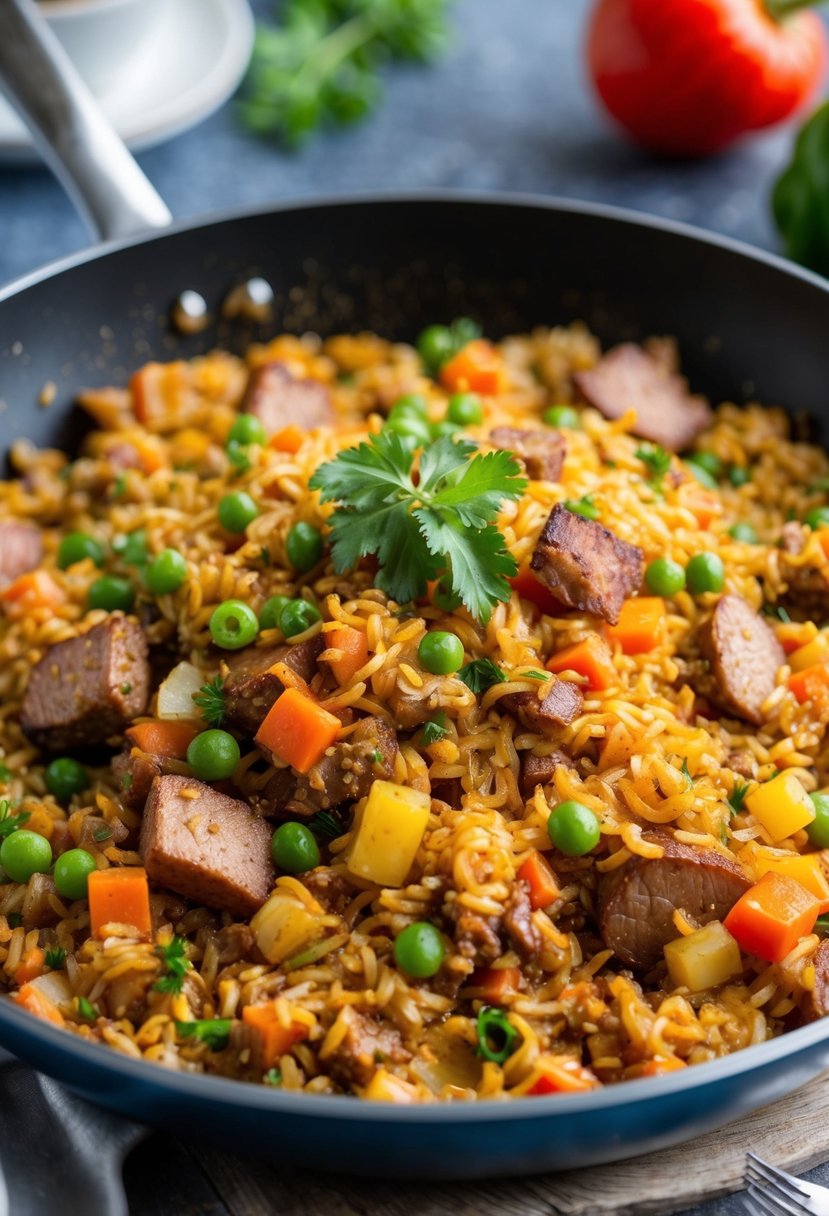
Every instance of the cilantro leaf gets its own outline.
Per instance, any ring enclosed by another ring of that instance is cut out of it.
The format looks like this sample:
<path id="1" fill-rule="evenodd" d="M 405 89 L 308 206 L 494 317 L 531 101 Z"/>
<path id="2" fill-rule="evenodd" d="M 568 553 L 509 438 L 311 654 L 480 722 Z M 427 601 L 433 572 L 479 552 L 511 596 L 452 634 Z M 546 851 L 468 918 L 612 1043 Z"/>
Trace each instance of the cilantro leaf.
<path id="1" fill-rule="evenodd" d="M 459 678 L 476 694 L 482 693 L 495 684 L 506 681 L 506 676 L 496 664 L 489 658 L 482 658 L 471 662 L 462 667 L 457 673 Z"/>
<path id="2" fill-rule="evenodd" d="M 193 701 L 199 707 L 203 719 L 212 727 L 219 727 L 223 723 L 225 711 L 225 697 L 222 679 L 217 675 L 214 680 L 203 685 L 198 693 L 193 693 Z"/>
<path id="3" fill-rule="evenodd" d="M 3 839 L 20 828 L 27 822 L 30 817 L 30 812 L 22 812 L 17 815 L 10 815 L 14 804 L 8 799 L 0 799 L 0 839 Z"/>
<path id="4" fill-rule="evenodd" d="M 282 1075 L 280 1070 L 275 1067 L 271 1067 L 263 1076 L 263 1083 L 270 1086 L 277 1087 L 282 1086 Z"/>
<path id="5" fill-rule="evenodd" d="M 662 493 L 662 483 L 671 463 L 671 456 L 664 448 L 657 444 L 639 445 L 634 454 L 646 467 L 648 471 L 648 482 L 657 494 Z"/>
<path id="6" fill-rule="evenodd" d="M 309 818 L 306 825 L 318 841 L 326 841 L 335 839 L 345 832 L 345 826 L 329 811 L 319 811 Z"/>
<path id="7" fill-rule="evenodd" d="M 446 713 L 440 712 L 424 723 L 421 732 L 424 745 L 429 745 L 444 738 L 447 733 L 446 720 Z"/>
<path id="8" fill-rule="evenodd" d="M 733 816 L 739 813 L 744 809 L 744 804 L 746 796 L 750 788 L 750 781 L 735 781 L 733 789 L 727 800 Z"/>
<path id="9" fill-rule="evenodd" d="M 66 957 L 67 952 L 64 948 L 58 947 L 52 947 L 45 951 L 44 961 L 49 968 L 53 970 L 58 970 L 62 968 Z"/>
<path id="10" fill-rule="evenodd" d="M 84 1020 L 91 1021 L 95 1020 L 99 1015 L 98 1011 L 92 1003 L 84 996 L 77 997 L 77 1009 L 78 1013 Z"/>
<path id="11" fill-rule="evenodd" d="M 352 569 L 362 557 L 373 554 L 379 562 L 375 585 L 399 603 L 407 603 L 424 595 L 428 581 L 440 578 L 480 622 L 488 621 L 493 605 L 510 597 L 508 579 L 518 568 L 494 522 L 503 500 L 520 498 L 527 485 L 512 454 L 502 451 L 480 455 L 473 444 L 446 435 L 422 451 L 415 485 L 412 453 L 395 432 L 386 430 L 319 467 L 309 481 L 310 488 L 320 492 L 322 501 L 339 503 L 330 520 L 332 557 L 338 573 Z"/>
<path id="12" fill-rule="evenodd" d="M 537 670 L 527 670 L 516 673 L 516 677 L 523 679 L 532 679 L 541 682 L 545 682 L 551 678 L 550 673 L 544 672 Z"/>
<path id="13" fill-rule="evenodd" d="M 569 499 L 564 501 L 563 505 L 567 510 L 591 520 L 597 520 L 600 513 L 594 502 L 594 496 L 591 494 L 587 494 L 578 499 Z"/>
<path id="14" fill-rule="evenodd" d="M 177 994 L 182 991 L 185 976 L 191 965 L 186 956 L 186 942 L 182 937 L 174 936 L 168 944 L 156 946 L 154 954 L 163 961 L 166 973 L 153 984 L 154 989 L 164 993 Z"/>
<path id="15" fill-rule="evenodd" d="M 192 1038 L 206 1043 L 211 1050 L 218 1051 L 227 1046 L 232 1025 L 232 1018 L 217 1018 L 186 1022 L 175 1021 L 176 1033 L 183 1039 Z"/>

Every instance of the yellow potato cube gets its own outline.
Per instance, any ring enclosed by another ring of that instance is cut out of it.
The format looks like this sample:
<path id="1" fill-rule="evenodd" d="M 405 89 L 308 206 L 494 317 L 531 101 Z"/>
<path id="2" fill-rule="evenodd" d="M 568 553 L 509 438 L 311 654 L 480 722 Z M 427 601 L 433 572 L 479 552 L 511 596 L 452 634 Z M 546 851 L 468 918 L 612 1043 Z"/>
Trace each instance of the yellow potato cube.
<path id="1" fill-rule="evenodd" d="M 821 632 L 809 642 L 795 650 L 788 656 L 788 662 L 794 672 L 798 672 L 810 667 L 829 661 L 829 640 L 825 633 Z"/>
<path id="2" fill-rule="evenodd" d="M 815 812 L 811 799 L 794 773 L 784 772 L 753 790 L 745 797 L 745 807 L 767 831 L 774 843 L 787 838 L 814 820 Z"/>
<path id="3" fill-rule="evenodd" d="M 697 992 L 718 986 L 739 974 L 743 968 L 740 950 L 736 941 L 719 921 L 714 921 L 689 935 L 670 942 L 664 947 L 664 955 L 669 975 L 675 985 Z"/>
<path id="4" fill-rule="evenodd" d="M 319 912 L 315 914 L 298 896 L 291 891 L 277 888 L 262 907 L 255 913 L 250 922 L 258 948 L 270 963 L 278 963 L 287 959 L 312 942 L 320 933 L 322 929 Z"/>
<path id="5" fill-rule="evenodd" d="M 382 780 L 375 780 L 368 796 L 357 810 L 352 839 L 346 860 L 347 867 L 354 875 L 383 886 L 398 887 L 402 885 L 411 867 L 425 831 L 430 809 L 430 797 L 417 790 Z"/>

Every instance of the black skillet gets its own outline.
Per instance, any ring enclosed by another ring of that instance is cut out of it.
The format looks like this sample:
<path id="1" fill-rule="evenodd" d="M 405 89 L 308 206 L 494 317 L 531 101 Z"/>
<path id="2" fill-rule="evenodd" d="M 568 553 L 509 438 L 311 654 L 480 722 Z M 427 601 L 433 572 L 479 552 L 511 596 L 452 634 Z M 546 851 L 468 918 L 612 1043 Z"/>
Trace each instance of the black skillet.
<path id="1" fill-rule="evenodd" d="M 540 199 L 435 195 L 301 203 L 161 229 L 170 216 L 33 19 L 31 0 L 0 0 L 0 74 L 43 141 L 51 162 L 82 200 L 102 236 L 119 238 L 27 277 L 0 292 L 0 435 L 4 446 L 19 437 L 72 449 L 84 425 L 71 403 L 78 387 L 119 382 L 148 358 L 185 357 L 219 344 L 234 348 L 277 331 L 373 330 L 397 338 L 412 338 L 423 325 L 469 313 L 493 336 L 581 318 L 607 343 L 659 333 L 677 334 L 692 387 L 717 399 L 759 398 L 820 420 L 829 417 L 829 284 L 776 258 L 685 228 L 606 208 Z M 583 1166 L 640 1153 L 696 1135 L 777 1098 L 829 1066 L 829 1034 L 820 1022 L 719 1061 L 665 1076 L 578 1095 L 435 1107 L 392 1107 L 340 1097 L 307 1097 L 209 1077 L 182 1074 L 131 1059 L 61 1032 L 0 1001 L 0 1043 L 98 1103 L 154 1125 L 218 1138 L 228 1146 L 319 1169 L 326 1162 L 319 1145 L 338 1145 L 329 1163 L 359 1174 L 457 1178 Z M 228 289 L 253 273 L 266 277 L 275 290 L 274 320 L 262 331 L 227 322 L 184 340 L 167 325 L 171 301 L 185 287 L 201 292 L 215 316 Z M 47 380 L 58 386 L 50 409 L 36 404 Z"/>

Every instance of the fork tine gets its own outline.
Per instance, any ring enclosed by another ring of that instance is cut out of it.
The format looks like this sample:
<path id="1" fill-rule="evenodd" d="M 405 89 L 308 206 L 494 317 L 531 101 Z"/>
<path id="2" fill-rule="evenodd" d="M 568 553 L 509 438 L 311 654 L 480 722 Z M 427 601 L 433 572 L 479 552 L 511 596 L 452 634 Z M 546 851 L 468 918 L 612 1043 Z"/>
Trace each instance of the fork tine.
<path id="1" fill-rule="evenodd" d="M 798 1197 L 794 1191 L 788 1191 L 773 1178 L 753 1172 L 749 1165 L 745 1173 L 746 1182 L 769 1199 L 777 1203 L 780 1209 L 792 1213 L 800 1214 L 806 1211 L 805 1196 Z"/>
<path id="2" fill-rule="evenodd" d="M 769 1184 L 775 1187 L 786 1196 L 802 1202 L 809 1197 L 805 1189 L 801 1187 L 797 1178 L 783 1170 L 768 1163 L 750 1151 L 746 1155 L 746 1170 L 756 1173 Z"/>
<path id="3" fill-rule="evenodd" d="M 749 1182 L 745 1192 L 763 1216 L 804 1216 L 807 1210 L 799 1205 L 795 1207 L 784 1201 L 780 1200 L 778 1196 L 770 1193 L 753 1182 Z"/>

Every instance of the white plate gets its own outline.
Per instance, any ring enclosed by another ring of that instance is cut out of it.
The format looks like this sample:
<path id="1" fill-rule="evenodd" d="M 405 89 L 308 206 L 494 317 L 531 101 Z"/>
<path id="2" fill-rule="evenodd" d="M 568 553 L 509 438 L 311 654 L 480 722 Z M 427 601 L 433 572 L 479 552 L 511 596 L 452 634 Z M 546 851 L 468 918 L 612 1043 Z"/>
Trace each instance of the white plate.
<path id="1" fill-rule="evenodd" d="M 115 87 L 97 97 L 104 111 L 130 147 L 137 150 L 162 142 L 202 121 L 228 99 L 238 85 L 250 59 L 255 24 L 247 0 L 168 0 L 154 36 L 125 70 Z M 0 96 L 0 161 L 7 163 L 32 163 L 38 159 L 27 129 L 4 99 Z"/>

